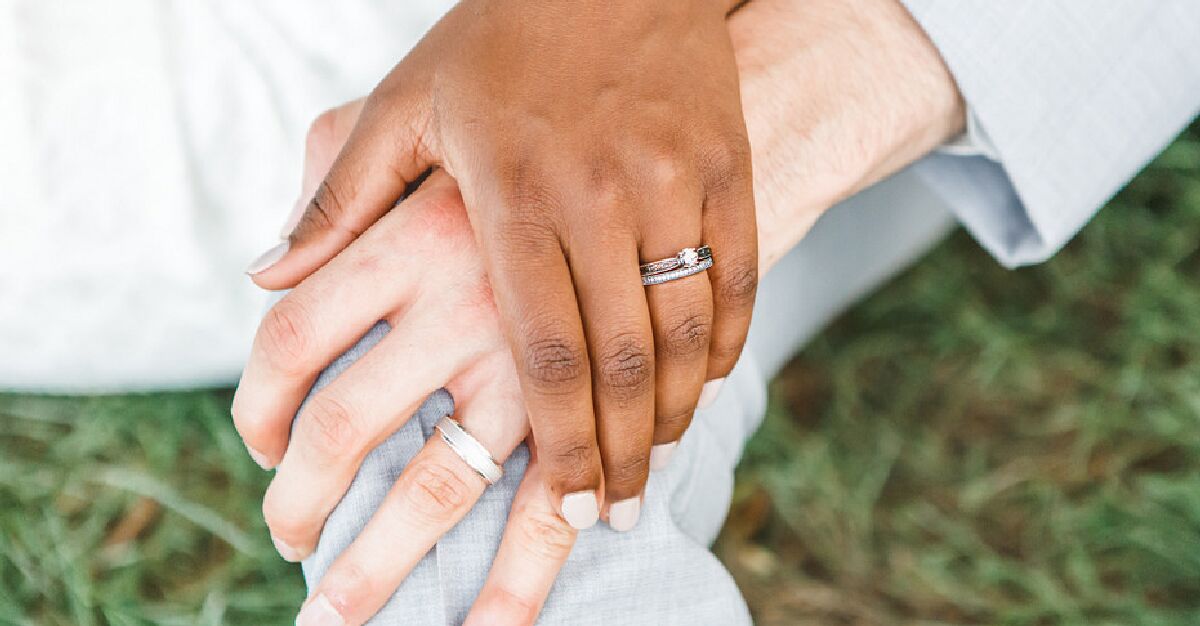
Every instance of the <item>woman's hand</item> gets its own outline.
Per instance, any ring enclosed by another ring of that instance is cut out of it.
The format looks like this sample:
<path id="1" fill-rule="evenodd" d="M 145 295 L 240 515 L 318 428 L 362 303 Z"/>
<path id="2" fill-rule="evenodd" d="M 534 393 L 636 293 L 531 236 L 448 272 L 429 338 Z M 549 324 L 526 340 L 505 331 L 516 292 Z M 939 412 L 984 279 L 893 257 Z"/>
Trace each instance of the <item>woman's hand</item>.
<path id="1" fill-rule="evenodd" d="M 560 0 L 464 0 L 451 11 L 372 93 L 349 140 L 283 246 L 267 254 L 250 270 L 257 284 L 272 289 L 290 287 L 328 261 L 381 217 L 413 181 L 435 164 L 447 170 L 459 184 L 491 281 L 551 490 L 565 519 L 578 529 L 593 525 L 600 512 L 598 494 L 603 493 L 613 528 L 628 529 L 636 522 L 654 444 L 662 462 L 688 425 L 706 381 L 719 381 L 732 369 L 744 344 L 756 288 L 758 263 L 750 163 L 735 63 L 725 20 L 730 0 Z M 644 289 L 638 266 L 702 244 L 712 247 L 715 264 L 708 272 Z M 372 264 L 429 263 L 420 254 L 378 237 L 365 237 L 356 245 Z M 322 345 L 344 347 L 347 329 L 322 326 L 310 335 L 344 339 Z M 454 288 L 456 277 L 443 275 L 444 283 L 429 286 L 443 294 Z M 282 441 L 261 452 L 274 459 L 282 450 Z M 357 322 L 377 311 L 353 311 Z"/>

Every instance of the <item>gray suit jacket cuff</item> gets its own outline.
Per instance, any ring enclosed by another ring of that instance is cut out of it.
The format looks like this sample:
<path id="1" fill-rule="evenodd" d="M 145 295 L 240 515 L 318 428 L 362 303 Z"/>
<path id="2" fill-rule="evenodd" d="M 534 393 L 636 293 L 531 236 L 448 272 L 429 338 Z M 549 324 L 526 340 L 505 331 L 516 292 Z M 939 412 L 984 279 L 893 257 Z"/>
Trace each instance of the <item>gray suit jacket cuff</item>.
<path id="1" fill-rule="evenodd" d="M 939 50 L 987 141 L 992 158 L 935 152 L 913 166 L 920 176 L 954 208 L 965 227 L 1004 265 L 1015 266 L 1039 262 L 1052 255 L 1083 226 L 1098 209 L 1174 137 L 1200 109 L 1200 15 L 1200 3 L 1192 0 L 1118 1 L 1008 0 L 1002 3 L 937 0 L 902 0 Z"/>

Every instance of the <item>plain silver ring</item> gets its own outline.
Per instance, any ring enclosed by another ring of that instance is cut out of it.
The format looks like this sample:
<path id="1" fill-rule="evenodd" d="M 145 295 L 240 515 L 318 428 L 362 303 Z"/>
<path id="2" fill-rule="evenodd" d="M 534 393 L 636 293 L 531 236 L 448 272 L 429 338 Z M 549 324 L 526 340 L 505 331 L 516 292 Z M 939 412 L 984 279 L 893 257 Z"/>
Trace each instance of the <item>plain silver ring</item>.
<path id="1" fill-rule="evenodd" d="M 490 485 L 493 485 L 501 479 L 503 471 L 483 445 L 471 435 L 465 431 L 459 423 L 448 415 L 442 417 L 436 425 L 436 429 L 440 432 L 443 440 L 460 458 Z"/>

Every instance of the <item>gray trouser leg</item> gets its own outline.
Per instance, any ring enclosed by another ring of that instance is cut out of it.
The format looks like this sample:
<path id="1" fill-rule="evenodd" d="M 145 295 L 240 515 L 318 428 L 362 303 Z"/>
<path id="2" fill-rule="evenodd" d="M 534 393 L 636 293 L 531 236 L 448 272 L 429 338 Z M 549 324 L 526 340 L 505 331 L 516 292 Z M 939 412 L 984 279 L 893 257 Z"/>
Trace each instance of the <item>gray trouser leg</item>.
<path id="1" fill-rule="evenodd" d="M 620 534 L 600 525 L 582 534 L 543 611 L 541 624 L 730 624 L 749 624 L 749 612 L 729 575 L 708 549 L 724 521 L 732 492 L 733 472 L 745 440 L 757 429 L 766 405 L 765 383 L 807 339 L 838 312 L 916 258 L 943 235 L 951 224 L 948 210 L 904 173 L 830 210 L 797 248 L 763 282 L 747 349 L 716 403 L 698 414 L 667 469 L 651 476 L 642 517 L 635 531 Z M 505 465 L 505 477 L 488 491 L 466 518 L 434 546 L 371 624 L 460 624 L 484 580 L 502 534 L 510 503 L 527 463 L 527 451 L 521 447 Z M 303 565 L 310 587 L 360 531 L 404 467 L 424 443 L 437 419 L 453 410 L 453 400 L 443 391 L 430 397 L 408 423 L 368 456 L 346 496 L 328 520 L 316 551 Z M 382 323 L 323 373 L 314 390 L 338 375 L 388 331 Z"/>

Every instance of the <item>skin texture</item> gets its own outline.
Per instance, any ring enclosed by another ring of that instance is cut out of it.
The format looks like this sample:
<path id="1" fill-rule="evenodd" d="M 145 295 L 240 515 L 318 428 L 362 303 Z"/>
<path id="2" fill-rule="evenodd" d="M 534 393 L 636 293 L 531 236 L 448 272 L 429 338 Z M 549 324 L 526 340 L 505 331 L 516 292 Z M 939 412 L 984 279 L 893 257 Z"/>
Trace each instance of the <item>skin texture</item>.
<path id="1" fill-rule="evenodd" d="M 339 500 L 364 455 L 398 427 L 427 393 L 444 384 L 460 406 L 456 418 L 501 461 L 529 432 L 515 363 L 509 351 L 458 187 L 445 172 L 436 172 L 423 186 L 302 283 L 265 317 L 234 403 L 234 420 L 248 447 L 269 460 L 283 458 L 263 504 L 265 517 L 285 556 L 296 559 L 312 551 L 327 514 Z M 894 0 L 833 1 L 757 0 L 730 18 L 729 31 L 735 45 L 755 162 L 754 190 L 759 206 L 759 266 L 764 273 L 795 244 L 830 204 L 899 169 L 962 130 L 964 109 L 952 80 L 925 35 Z M 304 607 L 331 606 L 351 625 L 368 620 L 436 539 L 466 513 L 484 489 L 483 482 L 435 437 L 404 473 L 368 527 L 327 573 Z M 500 552 L 467 623 L 532 624 L 575 538 L 574 530 L 558 516 L 540 454 L 536 456 L 517 496 Z M 301 198 L 313 195 L 358 124 L 364 104 L 360 99 L 321 115 L 310 130 Z M 394 325 L 392 334 L 309 403 L 288 440 L 291 418 L 317 373 L 381 317 Z"/>
<path id="2" fill-rule="evenodd" d="M 321 265 L 390 208 L 409 183 L 435 164 L 458 181 L 490 280 L 553 494 L 576 503 L 562 513 L 580 529 L 594 523 L 600 504 L 637 503 L 647 478 L 652 445 L 676 442 L 687 427 L 706 380 L 723 378 L 738 360 L 748 327 L 758 278 L 750 161 L 733 51 L 725 21 L 728 3 L 700 0 L 669 2 L 570 0 L 462 0 L 367 98 L 358 125 L 290 236 L 289 253 L 253 279 L 266 288 L 288 287 Z M 640 284 L 638 265 L 705 242 L 718 260 L 710 271 L 647 290 Z"/>

